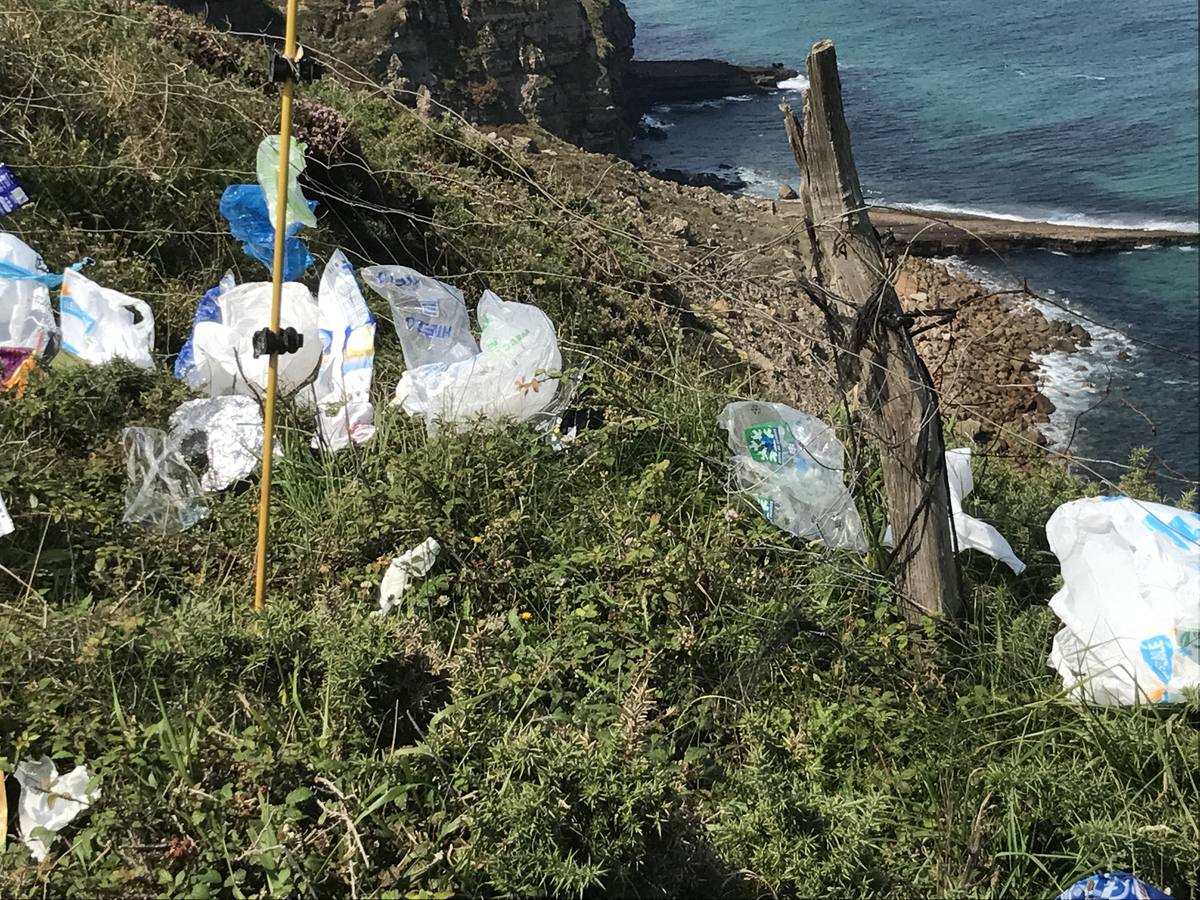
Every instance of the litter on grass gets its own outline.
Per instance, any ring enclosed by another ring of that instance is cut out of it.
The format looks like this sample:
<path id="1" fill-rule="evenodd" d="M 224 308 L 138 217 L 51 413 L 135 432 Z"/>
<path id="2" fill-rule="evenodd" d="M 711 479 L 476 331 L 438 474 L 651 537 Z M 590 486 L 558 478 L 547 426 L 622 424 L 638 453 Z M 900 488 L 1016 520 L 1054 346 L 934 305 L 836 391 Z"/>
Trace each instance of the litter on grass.
<path id="1" fill-rule="evenodd" d="M 462 291 L 407 267 L 399 266 L 375 266 L 362 269 L 360 273 L 367 286 L 388 301 L 392 313 L 394 326 L 401 343 L 406 368 L 410 370 L 429 364 L 450 364 L 474 359 L 480 350 L 471 332 L 468 313 Z"/>
<path id="2" fill-rule="evenodd" d="M 259 184 L 235 184 L 227 187 L 220 200 L 219 211 L 228 222 L 232 236 L 242 243 L 243 251 L 270 271 L 273 267 L 275 231 L 262 188 Z M 284 277 L 286 281 L 298 280 L 313 263 L 313 258 L 298 236 L 305 224 L 290 218 L 285 232 Z"/>
<path id="3" fill-rule="evenodd" d="M 336 451 L 369 440 L 375 432 L 374 410 L 370 397 L 373 376 L 376 324 L 355 279 L 353 268 L 341 250 L 337 250 L 328 260 L 318 291 L 319 327 L 322 354 L 320 368 L 315 384 L 301 393 L 300 400 L 317 407 L 318 432 L 313 441 L 314 448 L 326 447 Z"/>
<path id="4" fill-rule="evenodd" d="M 415 579 L 425 576 L 432 568 L 440 552 L 441 546 L 434 538 L 430 537 L 416 547 L 393 559 L 383 578 L 380 590 L 380 604 L 379 615 L 387 615 L 400 601 Z"/>
<path id="5" fill-rule="evenodd" d="M 185 402 L 170 417 L 170 439 L 185 460 L 206 460 L 207 466 L 200 478 L 200 487 L 207 492 L 222 491 L 249 477 L 259 465 L 262 450 L 264 426 L 261 408 L 255 398 L 234 395 Z"/>
<path id="6" fill-rule="evenodd" d="M 177 442 L 159 428 L 125 428 L 122 437 L 126 458 L 127 480 L 123 521 L 142 525 L 149 529 L 168 534 L 179 533 L 189 528 L 207 516 L 209 511 L 203 501 L 201 487 L 198 479 L 183 457 Z"/>
<path id="7" fill-rule="evenodd" d="M 14 524 L 8 512 L 2 496 L 0 496 L 0 537 L 6 536 L 14 531 Z"/>
<path id="8" fill-rule="evenodd" d="M 1170 900 L 1170 895 L 1128 873 L 1120 872 L 1112 872 L 1093 875 L 1079 881 L 1060 894 L 1055 900 Z"/>
<path id="9" fill-rule="evenodd" d="M 189 342 L 190 348 L 182 367 L 183 378 L 193 388 L 207 390 L 211 397 L 238 394 L 259 397 L 265 392 L 269 355 L 254 357 L 254 334 L 270 325 L 272 286 L 270 282 L 254 282 L 232 287 L 225 280 L 200 301 Z M 304 340 L 298 352 L 279 355 L 278 386 L 280 395 L 293 394 L 313 378 L 321 359 L 321 348 L 318 338 L 318 308 L 310 292 L 302 283 L 288 282 L 283 285 L 280 322 L 282 329 L 293 328 Z"/>
<path id="10" fill-rule="evenodd" d="M 18 386 L 37 356 L 50 352 L 59 332 L 51 305 L 49 288 L 58 285 L 59 277 L 50 274 L 39 254 L 12 234 L 0 233 L 0 389 Z"/>
<path id="11" fill-rule="evenodd" d="M 56 834 L 100 798 L 99 788 L 89 788 L 90 777 L 85 766 L 78 766 L 64 775 L 59 775 L 57 768 L 50 758 L 43 756 L 39 761 L 23 760 L 16 765 L 13 773 L 21 788 L 19 803 L 19 823 L 23 840 L 37 862 L 43 862 L 49 853 L 48 841 L 53 841 Z M 49 833 L 48 838 L 37 832 L 43 830 Z"/>
<path id="12" fill-rule="evenodd" d="M 1045 526 L 1050 547 L 1060 561 L 1064 585 L 1049 603 L 1063 626 L 1054 638 L 1048 664 L 1058 672 L 1074 699 L 1101 706 L 1169 703 L 1183 700 L 1182 690 L 1200 686 L 1200 517 L 1194 512 L 1121 497 L 1079 499 L 1059 507 Z"/>
<path id="13" fill-rule="evenodd" d="M 844 448 L 831 427 L 817 418 L 781 404 L 746 401 L 728 404 L 717 421 L 728 433 L 735 489 L 753 497 L 764 517 L 783 530 L 799 538 L 819 541 L 832 548 L 866 552 L 867 544 L 860 516 L 844 483 Z"/>
<path id="14" fill-rule="evenodd" d="M 16 211 L 30 202 L 30 198 L 22 185 L 6 164 L 0 163 L 0 219 Z"/>
<path id="15" fill-rule="evenodd" d="M 554 326 L 538 307 L 504 300 L 486 290 L 477 308 L 481 327 L 480 352 L 468 359 L 435 362 L 405 371 L 397 388 L 396 401 L 407 413 L 424 417 L 428 433 L 435 433 L 442 422 L 468 422 L 473 419 L 526 421 L 537 418 L 555 403 L 559 387 L 558 371 L 562 363 Z"/>
<path id="16" fill-rule="evenodd" d="M 951 449 L 945 453 L 953 524 L 959 549 L 976 549 L 1005 564 L 1018 576 L 1026 569 L 1025 564 L 1016 556 L 1008 542 L 994 526 L 966 514 L 963 509 L 963 501 L 974 489 L 970 448 Z"/>
<path id="17" fill-rule="evenodd" d="M 77 357 L 92 364 L 102 365 L 121 358 L 143 368 L 153 369 L 154 317 L 149 305 L 143 301 L 101 286 L 74 270 L 68 268 L 63 277 L 60 306 L 63 348 Z"/>

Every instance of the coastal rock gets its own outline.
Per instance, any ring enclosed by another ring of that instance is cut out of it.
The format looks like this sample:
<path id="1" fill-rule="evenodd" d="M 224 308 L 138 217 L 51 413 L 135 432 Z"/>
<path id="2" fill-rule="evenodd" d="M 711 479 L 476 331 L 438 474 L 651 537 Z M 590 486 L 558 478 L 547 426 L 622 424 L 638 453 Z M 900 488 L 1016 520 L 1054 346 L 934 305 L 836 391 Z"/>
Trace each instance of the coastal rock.
<path id="1" fill-rule="evenodd" d="M 694 236 L 689 222 L 681 216 L 674 216 L 668 223 L 666 229 L 667 233 L 672 236 L 683 239 L 690 244 L 694 242 Z"/>
<path id="2" fill-rule="evenodd" d="M 790 184 L 783 184 L 778 191 L 778 199 L 785 201 L 791 201 L 799 199 L 799 197 L 795 189 Z"/>
<path id="3" fill-rule="evenodd" d="M 763 94 L 775 90 L 780 82 L 794 77 L 799 73 L 780 64 L 769 66 L 741 66 L 714 59 L 690 60 L 634 60 L 630 68 L 633 102 L 642 111 L 661 103 L 697 102 L 735 96 Z"/>

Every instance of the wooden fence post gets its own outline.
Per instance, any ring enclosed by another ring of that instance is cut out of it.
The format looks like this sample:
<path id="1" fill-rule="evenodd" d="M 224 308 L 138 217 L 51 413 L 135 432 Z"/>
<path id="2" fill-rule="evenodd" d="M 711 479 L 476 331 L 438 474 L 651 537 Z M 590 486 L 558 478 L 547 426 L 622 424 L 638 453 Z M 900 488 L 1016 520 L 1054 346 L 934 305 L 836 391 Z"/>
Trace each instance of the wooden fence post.
<path id="1" fill-rule="evenodd" d="M 809 89 L 805 95 L 803 128 L 788 105 L 782 105 L 788 139 L 801 171 L 801 198 L 810 253 L 808 272 L 798 273 L 803 290 L 824 312 L 837 357 L 838 386 L 847 394 L 856 385 L 869 438 L 879 449 L 895 547 L 891 557 L 904 614 L 914 621 L 926 614 L 956 616 L 961 608 L 939 404 L 929 373 L 915 349 L 881 247 L 864 202 L 845 121 L 835 49 L 830 41 L 815 43 L 808 59 Z"/>

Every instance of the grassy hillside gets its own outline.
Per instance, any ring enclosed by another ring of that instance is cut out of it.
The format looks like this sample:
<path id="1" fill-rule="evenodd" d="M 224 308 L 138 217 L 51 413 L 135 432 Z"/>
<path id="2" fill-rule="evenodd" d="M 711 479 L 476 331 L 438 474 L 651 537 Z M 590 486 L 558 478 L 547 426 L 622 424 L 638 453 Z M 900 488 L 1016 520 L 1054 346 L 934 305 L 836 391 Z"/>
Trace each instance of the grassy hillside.
<path id="1" fill-rule="evenodd" d="M 628 224 L 631 207 L 593 189 L 609 160 L 538 165 L 451 122 L 423 122 L 344 67 L 305 91 L 299 129 L 309 139 L 323 216 L 311 244 L 319 258 L 341 245 L 357 263 L 411 262 L 466 289 L 537 302 L 559 326 L 567 365 L 588 368 L 581 404 L 603 411 L 604 423 L 563 452 L 521 427 L 427 435 L 386 403 L 402 369 L 398 344 L 379 305 L 378 434 L 367 446 L 329 457 L 308 451 L 313 422 L 285 408 L 276 485 L 270 604 L 263 616 L 250 611 L 256 486 L 212 497 L 213 516 L 180 537 L 158 537 L 123 524 L 122 427 L 163 424 L 187 392 L 168 373 L 200 294 L 231 267 L 242 281 L 266 278 L 227 235 L 216 204 L 228 182 L 252 180 L 254 146 L 275 121 L 275 99 L 259 84 L 259 52 L 150 2 L 10 0 L 0 14 L 0 133 L 4 155 L 38 203 L 3 222 L 58 267 L 90 254 L 96 280 L 150 301 L 158 319 L 159 369 L 52 367 L 36 374 L 25 397 L 0 399 L 0 488 L 18 528 L 0 547 L 0 769 L 41 754 L 89 765 L 103 794 L 38 867 L 12 833 L 0 859 L 0 896 L 797 896 L 1046 896 L 1093 870 L 1121 867 L 1189 897 L 1200 873 L 1198 702 L 1168 711 L 1091 711 L 1066 702 L 1044 661 L 1055 624 L 1046 606 L 1058 572 L 1040 529 L 1056 505 L 1085 491 L 1058 466 L 987 461 L 977 468 L 976 512 L 996 523 L 1031 567 L 1020 579 L 983 557 L 963 556 L 971 610 L 967 622 L 911 628 L 894 616 L 889 584 L 856 557 L 789 540 L 726 490 L 725 448 L 715 417 L 727 400 L 758 390 L 741 364 L 689 309 L 690 286 Z M 438 566 L 389 618 L 371 616 L 386 561 L 431 534 L 444 546 Z M 877 478 L 864 462 L 862 503 L 870 507 Z"/>

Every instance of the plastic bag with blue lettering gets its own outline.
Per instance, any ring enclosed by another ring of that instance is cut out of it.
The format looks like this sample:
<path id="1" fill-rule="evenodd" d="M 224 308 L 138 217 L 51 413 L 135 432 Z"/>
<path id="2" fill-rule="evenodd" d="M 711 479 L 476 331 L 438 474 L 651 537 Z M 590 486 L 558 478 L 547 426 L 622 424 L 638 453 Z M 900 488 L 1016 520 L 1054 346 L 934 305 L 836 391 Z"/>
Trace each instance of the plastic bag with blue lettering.
<path id="1" fill-rule="evenodd" d="M 867 545 L 861 519 L 844 481 L 844 448 L 831 427 L 815 417 L 778 403 L 737 402 L 727 405 L 717 421 L 727 432 L 736 489 L 753 497 L 765 517 L 781 529 L 799 538 L 819 541 L 832 548 L 866 552 Z"/>
<path id="2" fill-rule="evenodd" d="M 1200 516 L 1193 512 L 1123 497 L 1079 499 L 1059 507 L 1045 526 L 1050 546 L 1060 561 L 1064 585 L 1049 604 L 1063 625 L 1054 640 L 1048 664 L 1057 670 L 1074 699 L 1100 706 L 1180 702 L 1183 688 L 1200 688 Z"/>
<path id="3" fill-rule="evenodd" d="M 540 309 L 531 305 L 505 301 L 486 290 L 478 305 L 482 351 L 470 358 L 450 363 L 433 363 L 404 371 L 396 391 L 396 402 L 410 414 L 424 416 L 428 433 L 435 433 L 442 422 L 466 422 L 474 419 L 527 421 L 538 418 L 555 402 L 559 386 L 558 372 L 562 362 L 553 323 Z"/>
<path id="4" fill-rule="evenodd" d="M 242 242 L 244 252 L 269 270 L 273 270 L 275 230 L 271 222 L 262 187 L 256 184 L 235 184 L 228 187 L 222 195 L 219 208 L 222 215 L 228 222 L 233 237 Z M 290 281 L 298 280 L 313 263 L 313 258 L 297 235 L 305 226 L 305 222 L 289 220 L 285 242 L 284 265 L 284 280 Z M 315 202 L 309 205 L 315 209 Z"/>
<path id="5" fill-rule="evenodd" d="M 30 356 L 44 354 L 52 344 L 58 331 L 51 304 L 49 289 L 58 285 L 61 280 L 60 276 L 50 274 L 39 254 L 12 234 L 0 232 L 0 347 L 26 350 Z"/>
<path id="6" fill-rule="evenodd" d="M 480 351 L 471 331 L 466 305 L 461 291 L 410 268 L 399 266 L 376 266 L 360 270 L 364 283 L 388 301 L 392 311 L 395 329 L 401 342 L 406 368 L 411 370 L 429 364 L 450 364 L 473 359 Z"/>
<path id="7" fill-rule="evenodd" d="M 1080 880 L 1060 894 L 1055 900 L 1171 900 L 1170 895 L 1128 873 L 1120 872 L 1107 872 L 1096 874 Z"/>
<path id="8" fill-rule="evenodd" d="M 60 307 L 63 348 L 88 363 L 102 365 L 122 358 L 144 369 L 153 369 L 154 317 L 149 306 L 143 301 L 101 286 L 75 271 L 68 269 L 64 274 L 61 290 Z"/>
<path id="9" fill-rule="evenodd" d="M 301 398 L 317 407 L 319 432 L 313 441 L 314 448 L 326 447 L 335 451 L 368 440 L 374 435 L 374 411 L 370 396 L 373 376 L 376 324 L 355 279 L 353 268 L 341 250 L 336 250 L 327 262 L 318 291 L 319 326 L 322 349 L 322 361 L 316 383 L 302 393 Z"/>
<path id="10" fill-rule="evenodd" d="M 189 387 L 198 390 L 208 386 L 208 375 L 196 362 L 194 339 L 197 326 L 205 322 L 222 323 L 222 314 L 220 302 L 221 297 L 237 286 L 232 271 L 227 271 L 218 284 L 205 293 L 199 302 L 193 318 L 192 329 L 174 364 L 174 373 L 176 378 L 185 382 Z"/>
<path id="11" fill-rule="evenodd" d="M 316 206 L 306 200 L 299 185 L 299 178 L 305 167 L 306 144 L 292 139 L 289 143 L 289 165 L 286 212 L 289 229 L 292 223 L 298 223 L 303 226 L 316 227 L 316 220 L 312 210 Z M 276 227 L 276 210 L 278 194 L 278 180 L 280 157 L 280 139 L 277 134 L 263 139 L 258 148 L 256 162 L 256 173 L 264 194 L 272 229 Z"/>

